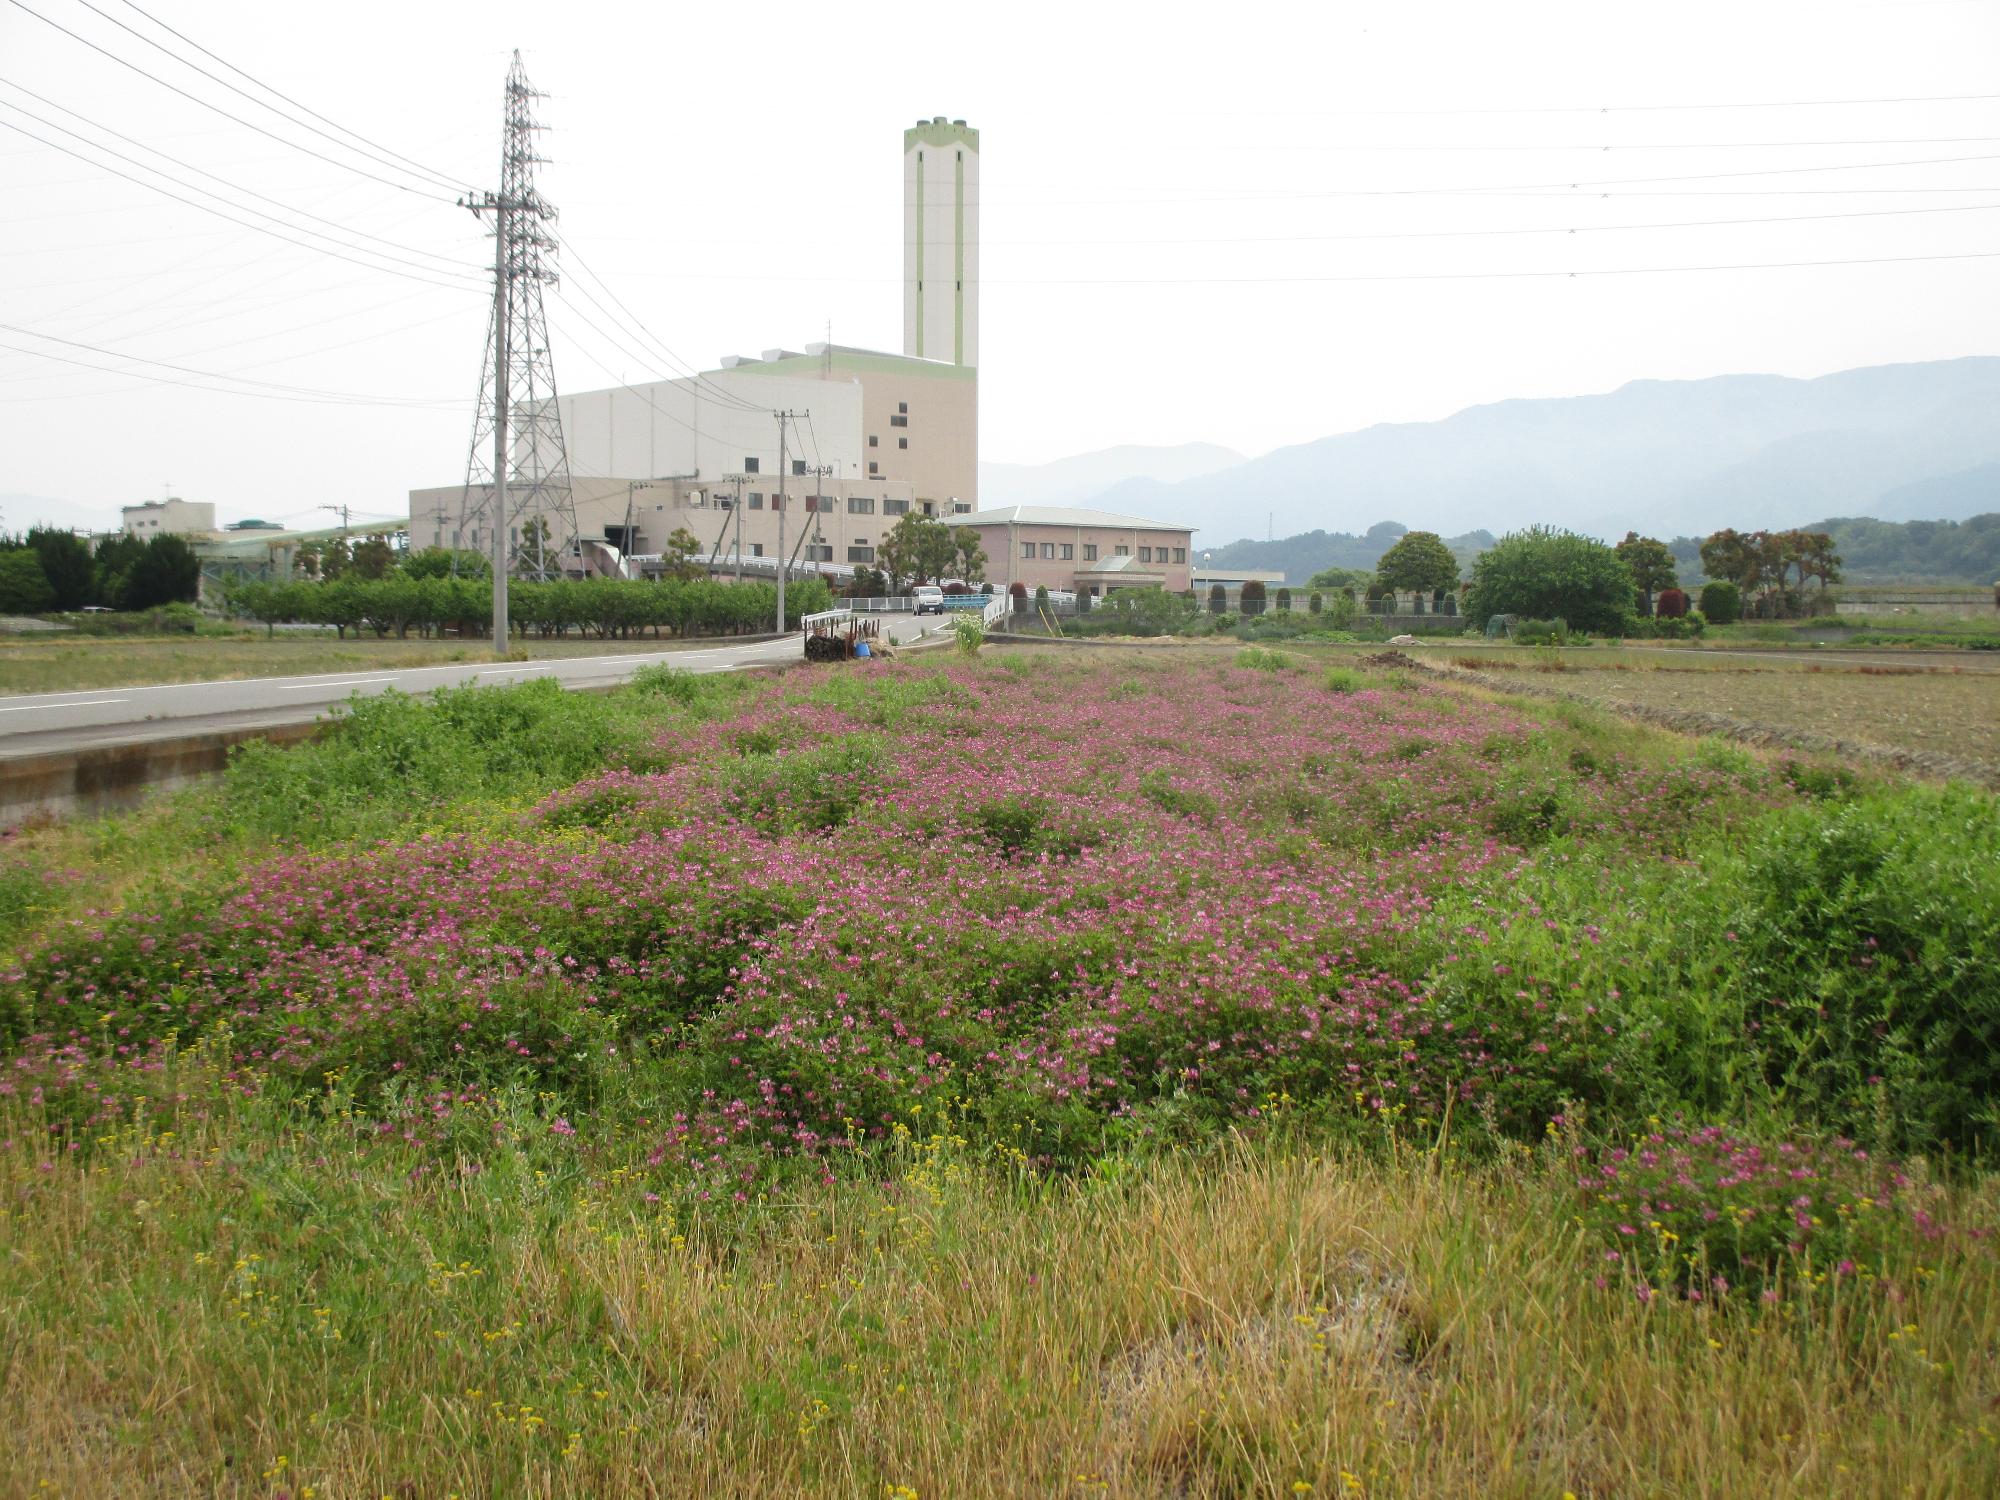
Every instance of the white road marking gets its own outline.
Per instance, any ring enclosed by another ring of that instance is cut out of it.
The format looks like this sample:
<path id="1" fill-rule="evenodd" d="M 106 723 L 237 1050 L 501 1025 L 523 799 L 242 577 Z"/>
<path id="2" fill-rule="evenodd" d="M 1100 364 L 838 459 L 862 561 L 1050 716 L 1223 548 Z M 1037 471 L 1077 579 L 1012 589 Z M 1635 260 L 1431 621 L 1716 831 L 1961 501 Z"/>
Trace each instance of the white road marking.
<path id="1" fill-rule="evenodd" d="M 128 701 L 125 697 L 94 699 L 56 703 L 42 703 L 0 706 L 0 712 L 30 711 L 35 709 L 58 710 L 70 708 L 113 704 Z"/>
<path id="2" fill-rule="evenodd" d="M 322 680 L 305 683 L 278 686 L 276 690 L 281 692 L 310 691 L 333 687 L 393 682 L 396 678 L 389 676 L 379 676 L 333 680 Z"/>

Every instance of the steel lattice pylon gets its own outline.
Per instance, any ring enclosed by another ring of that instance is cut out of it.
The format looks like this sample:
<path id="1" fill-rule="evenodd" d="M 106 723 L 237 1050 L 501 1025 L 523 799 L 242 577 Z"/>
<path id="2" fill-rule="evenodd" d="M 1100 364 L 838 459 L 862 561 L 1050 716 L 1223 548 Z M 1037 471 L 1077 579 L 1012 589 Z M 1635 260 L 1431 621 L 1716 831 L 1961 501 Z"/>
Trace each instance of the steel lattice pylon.
<path id="1" fill-rule="evenodd" d="M 498 523 L 509 528 L 509 573 L 542 581 L 584 568 L 577 546 L 579 533 L 543 304 L 543 287 L 558 279 L 552 263 L 558 243 L 547 227 L 557 214 L 534 187 L 533 168 L 541 160 L 534 150 L 533 100 L 544 96 L 528 83 L 520 53 L 515 51 L 505 86 L 506 115 L 500 192 L 461 203 L 495 222 L 496 276 L 476 414 L 459 517 L 459 545 L 479 545 L 475 532 L 488 532 L 495 508 L 495 431 L 503 400 L 507 414 L 506 516 Z M 505 378 L 495 382 L 495 358 L 501 359 Z"/>

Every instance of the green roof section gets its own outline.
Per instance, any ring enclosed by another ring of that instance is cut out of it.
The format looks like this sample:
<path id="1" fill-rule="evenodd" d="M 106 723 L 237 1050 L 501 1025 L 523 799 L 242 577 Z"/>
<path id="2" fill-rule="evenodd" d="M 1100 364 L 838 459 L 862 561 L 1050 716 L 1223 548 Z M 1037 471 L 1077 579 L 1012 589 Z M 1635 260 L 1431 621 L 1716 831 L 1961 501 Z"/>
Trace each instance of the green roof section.
<path id="1" fill-rule="evenodd" d="M 863 374 L 890 374 L 959 381 L 976 381 L 976 368 L 935 360 L 846 348 L 835 346 L 830 364 L 834 370 Z M 808 353 L 795 357 L 773 360 L 747 360 L 730 368 L 732 374 L 766 373 L 777 375 L 792 375 L 823 370 L 828 363 L 824 355 Z"/>
<path id="2" fill-rule="evenodd" d="M 978 149 L 979 131 L 959 121 L 948 121 L 941 116 L 905 130 L 904 139 L 906 153 L 920 145 L 940 147 L 962 145 L 974 150 Z"/>

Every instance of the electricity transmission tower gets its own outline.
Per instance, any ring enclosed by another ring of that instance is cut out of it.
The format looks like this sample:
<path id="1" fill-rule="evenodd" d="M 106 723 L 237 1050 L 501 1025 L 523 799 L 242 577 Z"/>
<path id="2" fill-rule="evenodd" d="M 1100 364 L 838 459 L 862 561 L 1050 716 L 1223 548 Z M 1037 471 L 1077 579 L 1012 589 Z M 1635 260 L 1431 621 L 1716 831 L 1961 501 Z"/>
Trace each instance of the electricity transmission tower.
<path id="1" fill-rule="evenodd" d="M 537 162 L 533 100 L 544 96 L 529 84 L 518 50 L 507 75 L 500 192 L 459 201 L 477 215 L 493 215 L 495 248 L 494 297 L 459 519 L 461 541 L 485 544 L 493 563 L 495 651 L 504 650 L 507 624 L 506 587 L 509 574 L 540 580 L 561 576 L 576 551 L 579 533 L 543 304 L 543 286 L 558 279 L 553 263 L 557 240 L 547 227 L 557 214 L 534 187 L 533 169 Z"/>

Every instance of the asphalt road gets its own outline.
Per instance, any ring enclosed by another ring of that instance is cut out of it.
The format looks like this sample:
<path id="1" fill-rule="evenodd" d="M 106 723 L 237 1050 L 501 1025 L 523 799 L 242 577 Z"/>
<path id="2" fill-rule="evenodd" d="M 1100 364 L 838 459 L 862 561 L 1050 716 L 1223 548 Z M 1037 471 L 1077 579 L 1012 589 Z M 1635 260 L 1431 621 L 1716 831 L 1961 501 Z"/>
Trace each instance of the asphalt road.
<path id="1" fill-rule="evenodd" d="M 629 679 L 639 668 L 657 663 L 700 674 L 803 661 L 802 638 L 793 636 L 744 644 L 493 664 L 459 663 L 439 666 L 0 697 L 0 758 L 43 754 L 211 732 L 309 722 L 354 696 L 373 696 L 388 690 L 419 694 L 468 683 L 498 684 L 550 678 L 571 689 L 603 686 Z M 909 615 L 884 615 L 884 628 L 894 642 L 907 643 L 921 634 L 921 622 Z"/>

